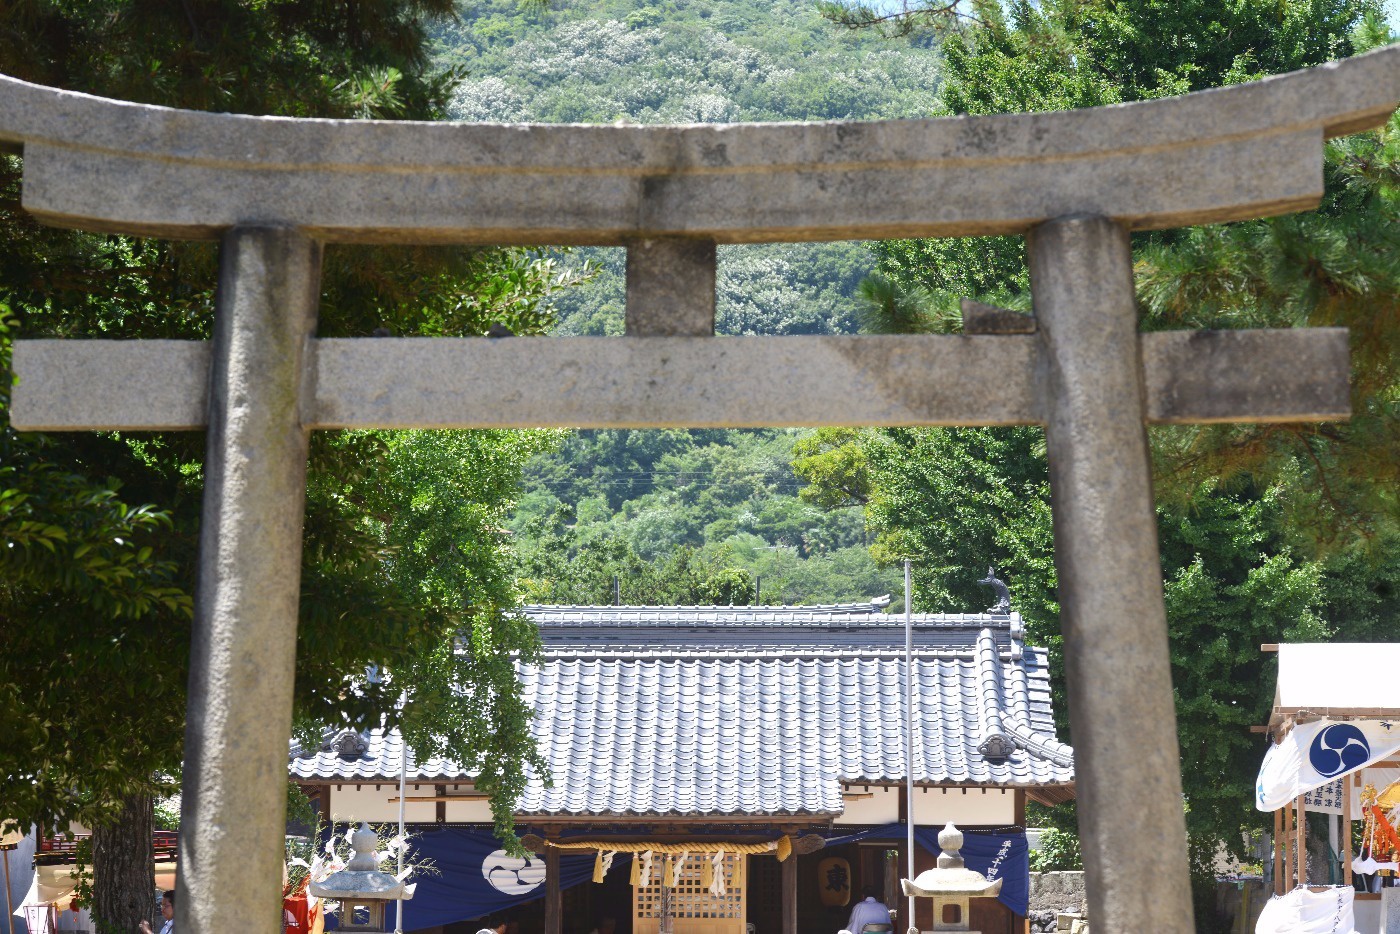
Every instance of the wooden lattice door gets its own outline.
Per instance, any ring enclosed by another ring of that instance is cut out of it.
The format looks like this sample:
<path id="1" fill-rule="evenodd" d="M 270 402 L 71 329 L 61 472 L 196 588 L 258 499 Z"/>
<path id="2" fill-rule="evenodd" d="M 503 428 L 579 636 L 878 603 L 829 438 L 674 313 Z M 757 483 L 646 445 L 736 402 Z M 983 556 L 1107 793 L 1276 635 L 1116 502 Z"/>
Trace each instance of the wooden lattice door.
<path id="1" fill-rule="evenodd" d="M 702 883 L 702 863 L 710 863 L 711 854 L 697 854 L 686 860 L 669 899 L 672 934 L 744 934 L 746 921 L 745 866 L 746 856 L 726 853 L 721 863 L 726 888 L 725 895 L 715 896 Z M 634 887 L 633 934 L 659 934 L 662 910 L 662 861 L 658 859 L 649 885 Z"/>

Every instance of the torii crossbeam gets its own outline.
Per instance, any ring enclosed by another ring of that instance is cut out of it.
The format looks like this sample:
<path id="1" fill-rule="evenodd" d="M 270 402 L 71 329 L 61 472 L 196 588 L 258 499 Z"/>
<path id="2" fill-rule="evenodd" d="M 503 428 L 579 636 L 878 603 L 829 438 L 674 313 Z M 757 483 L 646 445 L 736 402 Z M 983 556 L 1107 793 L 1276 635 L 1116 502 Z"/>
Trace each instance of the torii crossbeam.
<path id="1" fill-rule="evenodd" d="M 306 120 L 185 112 L 72 94 L 0 77 L 0 141 L 24 153 L 23 206 L 48 223 L 138 235 L 222 240 L 213 342 L 17 341 L 11 423 L 18 429 L 209 429 L 187 728 L 178 919 L 182 934 L 275 933 L 281 873 L 286 742 L 290 727 L 308 432 L 341 427 L 675 426 L 1044 424 L 1047 432 L 1056 555 L 1090 914 L 1103 931 L 1193 932 L 1173 701 L 1145 422 L 1316 421 L 1350 413 L 1345 330 L 1137 333 L 1128 231 L 1261 217 L 1314 207 L 1323 193 L 1323 140 L 1381 125 L 1400 101 L 1400 45 L 1336 64 L 1186 97 L 1071 112 L 882 122 L 663 127 L 470 125 Z M 721 338 L 713 335 L 716 243 L 1026 234 L 1037 332 L 965 336 Z M 628 249 L 626 338 L 319 340 L 314 337 L 322 242 L 625 245 Z"/>

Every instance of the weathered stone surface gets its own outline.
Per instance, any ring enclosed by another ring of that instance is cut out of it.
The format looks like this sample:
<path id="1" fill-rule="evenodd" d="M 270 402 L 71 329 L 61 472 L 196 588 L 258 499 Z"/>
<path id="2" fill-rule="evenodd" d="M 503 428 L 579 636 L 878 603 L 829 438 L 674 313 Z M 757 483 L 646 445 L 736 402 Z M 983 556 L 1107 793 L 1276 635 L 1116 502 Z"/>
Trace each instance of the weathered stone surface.
<path id="1" fill-rule="evenodd" d="M 714 333 L 716 287 L 716 246 L 714 241 L 674 238 L 632 240 L 627 247 L 626 285 L 626 332 L 628 336 L 651 337 L 708 336 Z"/>
<path id="2" fill-rule="evenodd" d="M 1085 913 L 1087 909 L 1087 896 L 1083 871 L 1030 872 L 1029 904 L 1031 911 L 1052 912 L 1051 921 L 1057 912 Z"/>
<path id="3" fill-rule="evenodd" d="M 319 288 L 320 246 L 292 230 L 231 230 L 222 247 L 210 384 L 211 396 L 199 556 L 192 634 L 183 777 L 177 927 L 184 934 L 275 934 L 279 927 L 284 848 L 287 738 L 290 734 L 302 557 L 302 529 L 309 434 L 300 418 L 304 350 L 314 330 Z"/>
<path id="4" fill-rule="evenodd" d="M 960 304 L 963 334 L 1016 334 L 1035 333 L 1036 323 L 1033 315 L 991 305 L 962 297 Z"/>
<path id="5" fill-rule="evenodd" d="M 1162 934 L 1193 934 L 1193 924 L 1174 705 L 1145 420 L 1146 402 L 1137 357 L 1136 311 L 1128 231 L 1110 219 L 1087 217 L 1054 221 L 1035 228 L 1028 238 L 1028 252 L 1035 312 L 1046 349 L 1048 414 L 1046 436 L 1053 510 L 1054 543 L 1072 735 L 1075 741 L 1081 844 L 1091 916 L 1100 931 L 1140 931 L 1146 919 Z"/>
<path id="6" fill-rule="evenodd" d="M 1021 335 L 986 337 L 924 335 L 903 337 L 784 337 L 632 339 L 579 338 L 314 340 L 315 396 L 304 415 L 307 427 L 561 427 L 1032 424 L 1045 420 L 1040 339 Z M 1148 423 L 1304 421 L 1348 417 L 1347 334 L 1344 328 L 1221 332 L 1163 332 L 1140 335 Z M 14 366 L 22 381 L 13 394 L 12 424 L 25 430 L 126 429 L 195 429 L 204 426 L 209 345 L 195 342 L 79 341 L 16 341 Z"/>
<path id="7" fill-rule="evenodd" d="M 710 427 L 951 423 L 950 415 L 990 424 L 1019 423 L 1036 400 L 1032 345 L 1004 346 L 998 338 L 948 337 L 807 337 L 751 338 L 542 338 L 492 342 L 470 340 L 320 341 L 318 352 L 317 406 L 312 419 L 320 427 L 376 424 L 442 427 L 468 420 L 478 427 L 516 425 L 575 427 Z"/>
<path id="8" fill-rule="evenodd" d="M 202 427 L 207 421 L 210 343 L 164 340 L 21 340 L 14 343 L 12 365 L 21 382 L 12 390 L 11 425 L 20 430 L 86 430 L 118 427 L 128 430 L 191 429 Z"/>
<path id="9" fill-rule="evenodd" d="M 1400 47 L 1391 46 L 1356 58 L 1262 81 L 1170 99 L 1067 112 L 877 122 L 682 126 L 544 126 L 305 120 L 189 112 L 116 102 L 0 78 L 0 140 L 24 148 L 24 206 L 50 223 L 178 238 L 209 237 L 234 224 L 290 224 L 328 240 L 498 243 L 620 243 L 640 237 L 686 236 L 733 242 L 1013 233 L 1054 217 L 1087 212 L 1112 217 L 1136 229 L 1250 218 L 1309 207 L 1322 195 L 1322 138 L 1381 124 L 1400 98 Z"/>
<path id="10" fill-rule="evenodd" d="M 1400 889 L 1388 888 L 1381 890 L 1381 907 L 1382 929 L 1383 934 L 1400 934 Z"/>
<path id="11" fill-rule="evenodd" d="M 1343 328 L 1310 328 L 1225 331 L 1174 331 L 1143 334 L 1140 339 L 1149 423 L 1274 422 L 1344 419 L 1350 416 L 1349 355 L 1348 331 Z"/>

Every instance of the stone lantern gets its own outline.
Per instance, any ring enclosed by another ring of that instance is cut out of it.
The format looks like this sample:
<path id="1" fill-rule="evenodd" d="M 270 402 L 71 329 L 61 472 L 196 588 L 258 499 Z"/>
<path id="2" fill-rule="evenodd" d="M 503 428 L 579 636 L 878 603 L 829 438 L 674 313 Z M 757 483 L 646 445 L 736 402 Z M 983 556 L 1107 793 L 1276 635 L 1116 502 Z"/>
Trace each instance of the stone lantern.
<path id="1" fill-rule="evenodd" d="M 332 874 L 320 883 L 312 882 L 308 887 L 309 893 L 319 898 L 340 901 L 339 929 L 360 932 L 386 932 L 391 929 L 385 927 L 385 907 L 388 902 L 412 897 L 413 887 L 400 882 L 392 875 L 379 871 L 375 855 L 378 839 L 377 834 L 364 822 L 349 838 L 353 855 L 345 869 Z M 367 918 L 362 921 L 357 916 L 358 910 Z"/>
<path id="2" fill-rule="evenodd" d="M 979 872 L 966 868 L 960 852 L 964 837 L 954 824 L 948 823 L 937 837 L 942 851 L 938 857 L 936 867 L 925 871 L 912 880 L 901 880 L 905 896 L 918 897 L 929 897 L 933 899 L 933 930 L 937 932 L 948 931 L 971 932 L 969 906 L 972 898 L 997 896 L 1004 880 L 991 881 Z"/>

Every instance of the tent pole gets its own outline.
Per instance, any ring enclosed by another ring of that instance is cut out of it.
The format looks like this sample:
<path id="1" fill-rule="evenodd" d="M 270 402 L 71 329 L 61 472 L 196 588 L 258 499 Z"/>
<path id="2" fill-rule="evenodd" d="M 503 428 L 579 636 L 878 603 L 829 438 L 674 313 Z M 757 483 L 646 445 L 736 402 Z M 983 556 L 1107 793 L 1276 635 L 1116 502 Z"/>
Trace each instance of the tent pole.
<path id="1" fill-rule="evenodd" d="M 1305 798 L 1302 794 L 1296 798 L 1297 816 L 1297 853 L 1296 862 L 1299 886 L 1304 886 L 1308 885 L 1308 861 L 1306 845 L 1306 811 Z"/>
<path id="2" fill-rule="evenodd" d="M 915 694 L 913 654 L 911 561 L 907 558 L 904 562 L 905 614 L 905 670 L 907 719 L 906 728 L 906 792 L 907 798 L 906 817 L 907 879 L 912 880 L 916 877 L 915 860 L 915 829 L 914 770 L 915 748 L 914 736 L 915 714 L 914 710 Z M 907 931 L 911 934 L 917 934 L 918 930 L 915 920 L 915 899 L 911 894 L 907 900 Z"/>
<path id="3" fill-rule="evenodd" d="M 398 832 L 399 844 L 397 852 L 397 873 L 402 876 L 404 859 L 405 812 L 406 774 L 406 741 L 400 727 L 400 764 L 398 814 Z M 403 934 L 403 900 L 401 896 L 397 901 L 396 914 L 395 934 Z"/>
<path id="4" fill-rule="evenodd" d="M 1274 831 L 1273 840 L 1274 860 L 1273 871 L 1274 893 L 1281 896 L 1285 893 L 1284 884 L 1286 866 L 1284 849 L 1285 839 L 1283 824 L 1283 809 L 1275 809 L 1274 814 Z"/>
<path id="5" fill-rule="evenodd" d="M 1296 865 L 1296 842 L 1294 832 L 1294 825 L 1293 802 L 1290 801 L 1284 805 L 1284 834 L 1286 843 L 1284 884 L 1281 894 L 1285 893 L 1293 887 L 1294 870 Z"/>
<path id="6" fill-rule="evenodd" d="M 10 889 L 11 884 L 10 879 L 9 858 L 12 848 L 0 849 L 0 859 L 3 859 L 7 925 L 10 934 L 14 934 L 14 917 Z"/>
<path id="7" fill-rule="evenodd" d="M 1340 858 L 1340 844 L 1338 826 L 1341 816 L 1326 813 L 1327 832 L 1329 853 Z M 1329 884 L 1333 882 L 1329 865 L 1328 880 Z"/>
<path id="8" fill-rule="evenodd" d="M 1353 834 L 1351 798 L 1352 780 L 1353 776 L 1349 774 L 1343 778 L 1342 817 L 1342 837 L 1341 848 L 1343 863 L 1343 879 L 1345 884 L 1350 887 L 1353 883 L 1352 874 L 1352 838 Z"/>

